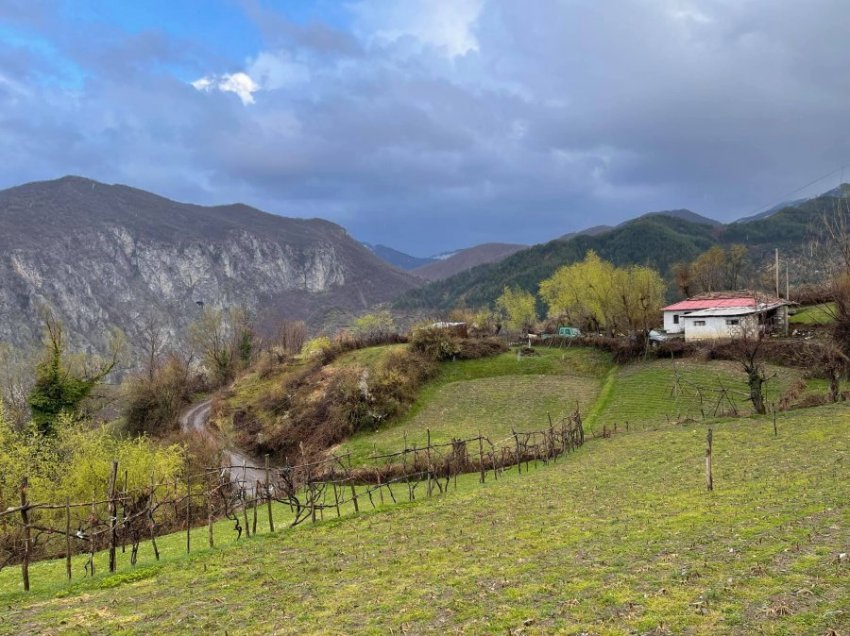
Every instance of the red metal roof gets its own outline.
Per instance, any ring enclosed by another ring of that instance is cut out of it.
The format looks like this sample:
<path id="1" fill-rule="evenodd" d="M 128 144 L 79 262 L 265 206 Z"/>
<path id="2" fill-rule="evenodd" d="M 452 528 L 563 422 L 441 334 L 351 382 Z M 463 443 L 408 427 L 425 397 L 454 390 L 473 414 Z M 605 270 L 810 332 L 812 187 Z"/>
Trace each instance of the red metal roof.
<path id="1" fill-rule="evenodd" d="M 694 311 L 708 309 L 747 307 L 753 307 L 757 305 L 756 297 L 751 296 L 743 296 L 739 297 L 729 297 L 709 299 L 689 299 L 678 302 L 663 308 L 662 311 Z"/>

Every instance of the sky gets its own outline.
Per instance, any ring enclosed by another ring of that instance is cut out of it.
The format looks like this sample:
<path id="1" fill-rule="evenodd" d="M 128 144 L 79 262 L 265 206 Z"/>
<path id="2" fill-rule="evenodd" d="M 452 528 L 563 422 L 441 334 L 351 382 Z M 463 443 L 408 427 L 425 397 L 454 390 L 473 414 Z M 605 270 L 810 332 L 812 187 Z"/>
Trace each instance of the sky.
<path id="1" fill-rule="evenodd" d="M 686 208 L 724 221 L 746 216 L 786 200 L 825 191 L 850 178 L 850 12 L 846 0 L 611 0 L 138 0 L 0 0 L 0 188 L 72 174 L 142 188 L 177 200 L 205 204 L 243 202 L 281 215 L 325 218 L 341 224 L 356 238 L 424 256 L 489 241 L 535 243 L 598 224 L 613 224 L 649 211 Z"/>

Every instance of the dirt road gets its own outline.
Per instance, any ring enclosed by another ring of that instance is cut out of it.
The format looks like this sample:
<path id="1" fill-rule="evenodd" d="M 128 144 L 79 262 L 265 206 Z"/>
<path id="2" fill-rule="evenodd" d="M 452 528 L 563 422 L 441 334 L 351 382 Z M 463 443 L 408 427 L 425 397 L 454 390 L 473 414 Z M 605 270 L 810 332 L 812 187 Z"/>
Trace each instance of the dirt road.
<path id="1" fill-rule="evenodd" d="M 212 403 L 210 399 L 190 407 L 180 418 L 181 429 L 185 432 L 196 432 L 217 441 L 222 448 L 222 466 L 238 467 L 230 470 L 231 478 L 233 482 L 242 486 L 250 493 L 254 492 L 258 481 L 263 484 L 265 480 L 265 472 L 262 461 L 254 458 L 238 449 L 226 444 L 222 438 L 208 426 Z"/>

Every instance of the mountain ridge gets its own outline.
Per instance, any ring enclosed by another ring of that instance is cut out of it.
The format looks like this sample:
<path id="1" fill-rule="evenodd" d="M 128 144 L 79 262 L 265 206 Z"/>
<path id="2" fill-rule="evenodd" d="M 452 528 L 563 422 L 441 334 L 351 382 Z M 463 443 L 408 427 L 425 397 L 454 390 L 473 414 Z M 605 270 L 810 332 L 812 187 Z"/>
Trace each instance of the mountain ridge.
<path id="1" fill-rule="evenodd" d="M 130 186 L 105 184 L 80 177 L 66 177 L 51 181 L 34 182 L 0 191 L 0 340 L 25 347 L 39 340 L 39 306 L 48 305 L 66 323 L 72 346 L 83 350 L 102 351 L 105 334 L 115 325 L 125 331 L 131 341 L 139 336 L 141 313 L 152 313 L 175 341 L 198 315 L 197 301 L 211 308 L 245 307 L 255 313 L 259 324 L 269 327 L 280 318 L 305 319 L 317 325 L 331 311 L 363 311 L 419 284 L 416 278 L 384 263 L 337 225 L 321 219 L 296 219 L 271 214 L 243 204 L 204 206 L 177 202 Z"/>

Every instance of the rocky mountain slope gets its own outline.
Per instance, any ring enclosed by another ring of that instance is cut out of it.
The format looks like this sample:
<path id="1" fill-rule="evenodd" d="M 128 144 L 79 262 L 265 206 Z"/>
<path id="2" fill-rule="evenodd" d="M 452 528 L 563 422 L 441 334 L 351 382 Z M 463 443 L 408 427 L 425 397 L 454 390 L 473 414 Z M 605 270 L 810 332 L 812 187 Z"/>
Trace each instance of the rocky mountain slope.
<path id="1" fill-rule="evenodd" d="M 199 305 L 218 308 L 243 306 L 256 313 L 259 323 L 268 325 L 283 317 L 319 323 L 328 312 L 358 310 L 389 300 L 417 284 L 416 279 L 387 265 L 336 225 L 326 221 L 283 218 L 241 204 L 207 207 L 179 203 L 123 185 L 107 185 L 79 177 L 67 177 L 53 181 L 38 182 L 0 191 L 0 341 L 24 347 L 39 338 L 38 308 L 49 305 L 65 323 L 74 349 L 100 350 L 110 327 L 119 326 L 133 341 L 148 314 L 156 317 L 172 336 L 182 332 L 200 313 Z"/>

